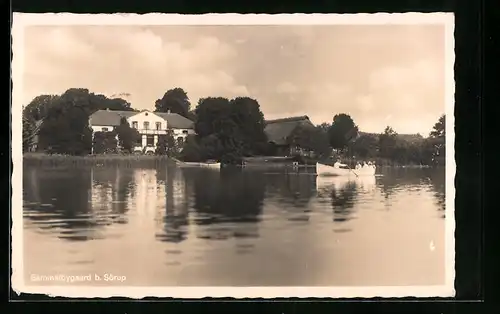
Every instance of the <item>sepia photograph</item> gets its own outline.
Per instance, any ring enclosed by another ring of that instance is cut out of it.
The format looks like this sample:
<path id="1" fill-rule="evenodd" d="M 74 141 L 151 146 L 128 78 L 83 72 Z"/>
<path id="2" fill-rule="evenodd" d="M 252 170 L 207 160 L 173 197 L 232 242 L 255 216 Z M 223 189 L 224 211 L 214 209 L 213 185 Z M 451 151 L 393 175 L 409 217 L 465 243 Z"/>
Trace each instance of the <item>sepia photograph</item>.
<path id="1" fill-rule="evenodd" d="M 169 14 L 14 14 L 12 33 L 12 272 L 12 286 L 16 292 L 72 297 L 164 297 L 187 298 L 220 297 L 251 298 L 300 297 L 454 297 L 454 175 L 454 16 L 448 13 L 243 15 L 235 14 L 179 15 Z"/>

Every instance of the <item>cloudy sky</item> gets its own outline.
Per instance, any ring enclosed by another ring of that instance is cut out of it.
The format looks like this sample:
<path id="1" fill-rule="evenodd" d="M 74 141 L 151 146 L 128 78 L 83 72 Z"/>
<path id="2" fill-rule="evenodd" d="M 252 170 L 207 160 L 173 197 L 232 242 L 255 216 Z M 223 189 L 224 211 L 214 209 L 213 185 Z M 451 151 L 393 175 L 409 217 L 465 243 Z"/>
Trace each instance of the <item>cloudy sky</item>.
<path id="1" fill-rule="evenodd" d="M 385 126 L 390 125 L 399 133 L 420 133 L 426 136 L 439 116 L 444 113 L 444 59 L 445 55 L 444 25 L 354 25 L 296 26 L 204 26 L 30 26 L 25 28 L 23 92 L 25 104 L 39 94 L 59 94 L 72 87 L 87 88 L 93 92 L 106 94 L 129 93 L 132 106 L 139 109 L 153 109 L 155 100 L 161 97 L 170 88 L 181 87 L 186 91 L 194 106 L 200 97 L 215 96 L 249 96 L 258 100 L 267 119 L 307 114 L 314 123 L 330 122 L 336 113 L 349 113 L 363 132 L 382 132 Z"/>

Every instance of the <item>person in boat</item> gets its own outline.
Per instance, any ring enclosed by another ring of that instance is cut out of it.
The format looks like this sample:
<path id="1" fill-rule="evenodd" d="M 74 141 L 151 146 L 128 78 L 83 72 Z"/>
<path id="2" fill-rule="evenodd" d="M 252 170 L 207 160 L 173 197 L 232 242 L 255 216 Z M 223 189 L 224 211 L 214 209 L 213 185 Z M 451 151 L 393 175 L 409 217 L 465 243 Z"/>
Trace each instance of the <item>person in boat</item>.
<path id="1" fill-rule="evenodd" d="M 337 159 L 335 163 L 334 164 L 334 168 L 345 168 L 348 166 L 346 165 L 341 163 L 340 160 L 341 159 Z"/>

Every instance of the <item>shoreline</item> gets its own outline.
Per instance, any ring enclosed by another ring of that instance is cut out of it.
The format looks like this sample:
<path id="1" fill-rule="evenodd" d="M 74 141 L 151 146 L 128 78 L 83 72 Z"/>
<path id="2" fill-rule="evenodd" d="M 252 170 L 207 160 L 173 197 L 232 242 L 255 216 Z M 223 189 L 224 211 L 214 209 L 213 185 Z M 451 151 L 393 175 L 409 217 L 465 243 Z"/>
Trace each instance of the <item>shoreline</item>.
<path id="1" fill-rule="evenodd" d="M 126 166 L 159 164 L 162 163 L 171 162 L 175 159 L 164 155 L 158 155 L 108 154 L 76 156 L 68 155 L 52 155 L 40 153 L 25 153 L 23 156 L 23 165 L 59 167 L 72 166 L 70 167 L 87 166 L 96 166 L 98 167 L 103 166 L 124 165 Z"/>
<path id="2" fill-rule="evenodd" d="M 23 153 L 23 164 L 28 165 L 45 166 L 109 166 L 121 164 L 129 165 L 154 164 L 176 162 L 176 158 L 163 155 L 145 155 L 123 154 L 100 154 L 79 156 L 65 155 L 52 155 L 41 153 Z M 246 165 L 242 168 L 258 169 L 259 168 L 294 168 L 289 163 L 261 162 L 253 162 Z M 436 167 L 425 165 L 399 165 L 381 164 L 376 167 L 382 169 L 427 169 Z M 301 164 L 294 167 L 303 168 L 312 168 L 316 164 Z"/>

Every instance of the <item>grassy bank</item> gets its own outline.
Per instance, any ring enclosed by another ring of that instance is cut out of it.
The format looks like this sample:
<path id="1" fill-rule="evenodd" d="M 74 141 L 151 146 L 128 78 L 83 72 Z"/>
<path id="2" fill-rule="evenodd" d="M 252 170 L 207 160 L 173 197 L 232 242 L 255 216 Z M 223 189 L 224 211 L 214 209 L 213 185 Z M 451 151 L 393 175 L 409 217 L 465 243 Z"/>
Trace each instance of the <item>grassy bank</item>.
<path id="1" fill-rule="evenodd" d="M 78 156 L 37 153 L 25 153 L 23 156 L 23 163 L 25 166 L 48 167 L 108 167 L 112 166 L 135 167 L 153 167 L 163 165 L 171 162 L 175 162 L 175 159 L 163 155 L 145 155 L 123 154 L 110 154 L 94 155 Z M 271 162 L 261 161 L 270 157 L 262 157 L 247 163 L 244 168 L 286 168 L 291 167 L 293 161 L 297 161 L 301 167 L 310 167 L 315 165 L 317 161 L 326 164 L 332 164 L 335 162 L 334 158 L 317 160 L 318 159 L 304 157 L 282 162 Z M 424 166 L 412 164 L 401 164 L 387 160 L 376 158 L 370 161 L 374 161 L 379 168 L 430 168 L 430 166 Z M 341 158 L 341 162 L 349 165 L 355 167 L 356 160 L 349 160 Z"/>
<path id="2" fill-rule="evenodd" d="M 112 166 L 135 167 L 143 166 L 148 167 L 164 164 L 170 162 L 170 158 L 166 156 L 146 155 L 105 154 L 101 155 L 72 156 L 70 155 L 53 155 L 37 153 L 27 153 L 23 155 L 23 163 L 25 166 L 48 167 L 83 167 L 87 166 L 94 167 L 107 167 Z"/>

